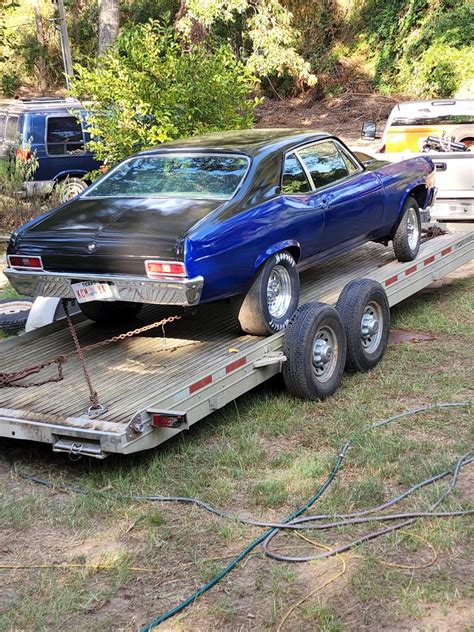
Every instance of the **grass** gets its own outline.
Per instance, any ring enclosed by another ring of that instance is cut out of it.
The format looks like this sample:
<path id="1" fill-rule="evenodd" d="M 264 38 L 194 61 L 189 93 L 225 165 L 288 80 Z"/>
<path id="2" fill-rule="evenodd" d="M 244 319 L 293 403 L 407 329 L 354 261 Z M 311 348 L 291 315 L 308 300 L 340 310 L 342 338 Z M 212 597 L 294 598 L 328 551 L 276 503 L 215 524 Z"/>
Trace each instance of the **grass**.
<path id="1" fill-rule="evenodd" d="M 426 343 L 390 345 L 383 361 L 371 373 L 346 376 L 337 394 L 321 403 L 300 402 L 288 396 L 276 381 L 238 400 L 153 452 L 95 462 L 71 462 L 45 448 L 4 443 L 4 451 L 19 467 L 56 480 L 71 481 L 91 491 L 81 496 L 32 487 L 24 481 L 6 478 L 6 492 L 0 502 L 0 519 L 6 535 L 1 541 L 7 560 L 67 559 L 78 542 L 93 543 L 94 555 L 106 555 L 112 541 L 124 557 L 112 558 L 113 572 L 48 571 L 0 575 L 8 589 L 0 600 L 0 628 L 37 630 L 84 629 L 134 629 L 175 604 L 218 571 L 262 530 L 218 519 L 186 505 L 136 503 L 97 495 L 95 489 L 120 493 L 187 495 L 197 497 L 233 512 L 270 519 L 281 519 L 307 500 L 329 472 L 340 445 L 353 433 L 357 434 L 338 478 L 314 509 L 319 512 L 338 513 L 370 507 L 452 464 L 473 444 L 474 427 L 470 410 L 438 410 L 411 417 L 374 432 L 358 433 L 368 423 L 422 404 L 472 399 L 474 281 L 472 277 L 409 299 L 392 310 L 392 327 L 432 331 L 435 339 Z M 437 551 L 438 561 L 430 567 L 412 571 L 382 566 L 382 560 L 420 565 L 431 556 L 425 543 L 398 533 L 357 548 L 345 576 L 300 606 L 283 629 L 335 631 L 399 626 L 422 628 L 429 603 L 451 604 L 469 598 L 467 559 L 472 559 L 472 528 L 467 518 L 418 522 L 408 531 L 429 541 Z M 202 629 L 273 629 L 294 602 L 338 570 L 337 560 L 296 566 L 264 560 L 258 550 L 196 604 L 171 621 L 169 630 Z M 310 535 L 326 545 L 340 544 L 379 526 L 373 524 Z M 417 492 L 402 508 L 427 508 L 444 488 L 442 484 Z M 308 545 L 290 536 L 277 538 L 272 544 L 288 551 L 312 551 Z M 444 509 L 470 506 L 460 492 L 443 503 Z M 154 568 L 153 574 L 131 572 L 131 564 Z"/>

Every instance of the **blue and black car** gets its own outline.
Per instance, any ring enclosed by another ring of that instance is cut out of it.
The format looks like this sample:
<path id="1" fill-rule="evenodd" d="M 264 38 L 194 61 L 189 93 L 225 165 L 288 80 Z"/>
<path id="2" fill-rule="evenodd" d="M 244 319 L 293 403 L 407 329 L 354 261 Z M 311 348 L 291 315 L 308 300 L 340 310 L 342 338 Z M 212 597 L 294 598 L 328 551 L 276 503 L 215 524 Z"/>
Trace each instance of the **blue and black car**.
<path id="1" fill-rule="evenodd" d="M 61 198 L 69 199 L 82 192 L 88 185 L 86 177 L 89 172 L 98 168 L 99 164 L 87 148 L 89 135 L 83 124 L 86 114 L 84 106 L 76 100 L 68 98 L 39 97 L 22 99 L 0 103 L 0 159 L 10 160 L 15 154 L 26 157 L 28 152 L 33 152 L 38 162 L 38 167 L 33 176 L 33 183 L 26 184 L 26 189 L 36 192 L 49 192 L 57 183 L 62 185 Z"/>

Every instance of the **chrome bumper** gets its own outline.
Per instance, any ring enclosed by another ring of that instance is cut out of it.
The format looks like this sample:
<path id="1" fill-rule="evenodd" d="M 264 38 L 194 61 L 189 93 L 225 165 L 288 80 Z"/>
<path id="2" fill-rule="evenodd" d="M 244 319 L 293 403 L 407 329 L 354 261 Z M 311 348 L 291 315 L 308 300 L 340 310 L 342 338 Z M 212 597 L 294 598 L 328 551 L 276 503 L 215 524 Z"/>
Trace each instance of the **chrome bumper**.
<path id="1" fill-rule="evenodd" d="M 191 279 L 162 279 L 158 280 L 141 277 L 99 274 L 63 273 L 40 271 L 20 271 L 6 268 L 3 272 L 16 290 L 21 294 L 29 296 L 52 296 L 62 298 L 76 298 L 71 285 L 75 282 L 82 282 L 86 281 L 108 283 L 113 288 L 114 296 L 113 300 L 164 305 L 174 305 L 193 306 L 199 303 L 204 282 L 203 278 L 199 276 Z"/>

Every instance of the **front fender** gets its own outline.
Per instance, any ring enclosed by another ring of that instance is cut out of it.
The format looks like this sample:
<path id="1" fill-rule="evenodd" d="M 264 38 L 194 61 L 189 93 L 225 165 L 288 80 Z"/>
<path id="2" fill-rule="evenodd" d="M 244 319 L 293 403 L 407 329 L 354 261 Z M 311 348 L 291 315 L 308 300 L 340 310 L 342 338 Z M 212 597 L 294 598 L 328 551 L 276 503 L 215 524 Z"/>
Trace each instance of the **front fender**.
<path id="1" fill-rule="evenodd" d="M 81 170 L 75 169 L 73 170 L 65 170 L 58 173 L 54 176 L 53 180 L 58 181 L 67 177 L 77 177 L 81 178 L 88 173 L 90 172 L 86 170 Z"/>
<path id="2" fill-rule="evenodd" d="M 285 240 L 272 245 L 268 248 L 256 259 L 255 264 L 255 271 L 259 270 L 258 269 L 269 257 L 278 252 L 290 248 L 297 248 L 299 252 L 301 252 L 301 248 L 299 243 L 295 240 Z"/>

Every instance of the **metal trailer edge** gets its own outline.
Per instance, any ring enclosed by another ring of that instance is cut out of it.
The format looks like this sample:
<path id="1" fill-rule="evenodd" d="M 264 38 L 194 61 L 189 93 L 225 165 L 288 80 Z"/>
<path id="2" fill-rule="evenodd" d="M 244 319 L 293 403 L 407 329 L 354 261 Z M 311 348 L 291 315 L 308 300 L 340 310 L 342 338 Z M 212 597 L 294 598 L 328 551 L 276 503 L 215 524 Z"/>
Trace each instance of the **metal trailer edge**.
<path id="1" fill-rule="evenodd" d="M 229 345 L 233 340 L 232 336 L 223 340 L 222 349 L 209 362 L 193 375 L 190 369 L 187 374 L 161 388 L 157 385 L 156 393 L 131 413 L 127 423 L 117 423 L 106 419 L 93 422 L 86 415 L 72 416 L 64 415 L 59 424 L 56 416 L 0 405 L 0 436 L 52 444 L 53 451 L 102 458 L 114 453 L 128 454 L 155 447 L 277 374 L 286 360 L 282 350 L 284 331 L 265 338 L 254 338 L 247 342 L 245 348 L 229 355 Z M 385 288 L 390 306 L 396 305 L 474 258 L 474 232 L 457 232 L 431 239 L 423 244 L 416 260 L 408 263 L 400 263 L 392 260 L 384 263 L 376 262 L 369 272 L 362 268 L 361 262 L 367 260 L 367 248 L 359 255 L 343 255 L 339 264 L 324 283 L 314 291 L 311 279 L 302 283 L 302 301 L 317 300 L 334 303 L 348 280 L 363 276 L 380 282 Z M 35 342 L 58 335 L 64 328 L 63 323 L 56 323 L 0 343 L 0 351 L 5 354 L 18 352 L 22 348 L 34 346 Z M 344 274 L 338 272 L 338 266 L 352 257 L 354 261 L 353 268 L 346 262 Z M 187 352 L 189 365 L 192 359 L 193 346 Z M 15 389 L 4 388 L 2 394 Z M 164 428 L 163 423 L 172 424 Z"/>

